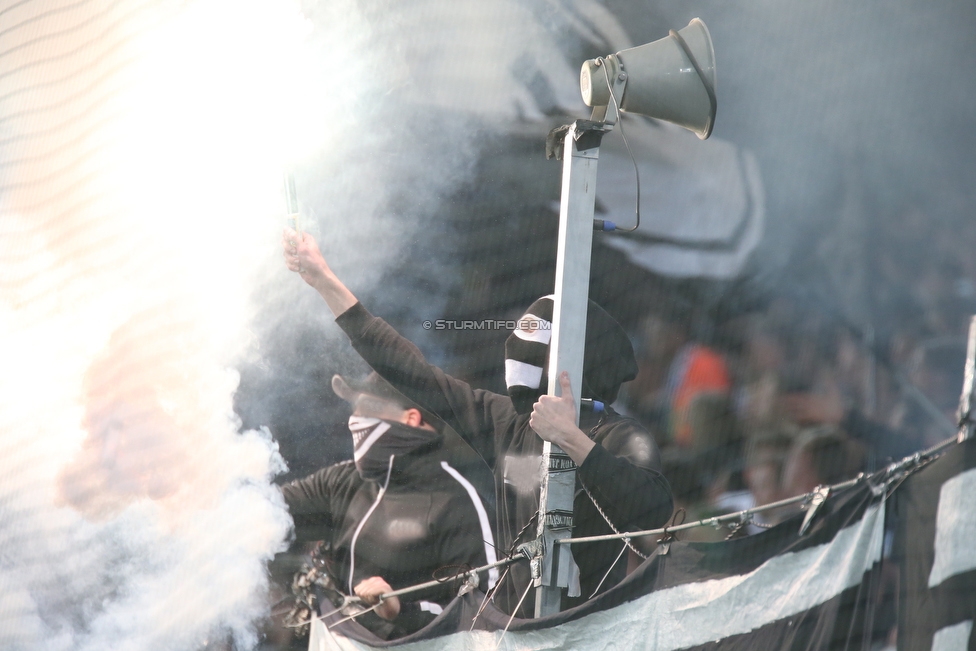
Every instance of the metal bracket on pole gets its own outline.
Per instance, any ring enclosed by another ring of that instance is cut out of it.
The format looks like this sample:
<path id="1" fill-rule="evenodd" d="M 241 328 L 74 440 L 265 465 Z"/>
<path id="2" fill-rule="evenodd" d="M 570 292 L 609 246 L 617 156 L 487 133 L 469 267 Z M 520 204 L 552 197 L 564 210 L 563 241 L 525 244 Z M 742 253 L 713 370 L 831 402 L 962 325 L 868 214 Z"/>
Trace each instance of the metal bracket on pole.
<path id="1" fill-rule="evenodd" d="M 612 54 L 597 60 L 597 66 L 602 69 L 605 78 L 609 83 L 611 98 L 607 105 L 593 107 L 590 119 L 591 121 L 605 124 L 608 130 L 616 123 L 619 117 L 618 108 L 618 103 L 622 101 L 628 78 L 621 61 L 615 54 Z"/>
<path id="2" fill-rule="evenodd" d="M 577 119 L 573 124 L 556 131 L 562 138 L 563 168 L 552 330 L 549 357 L 548 385 L 550 395 L 559 395 L 558 376 L 566 370 L 577 399 L 576 416 L 578 424 L 580 390 L 582 379 L 598 157 L 601 138 L 612 126 L 602 123 Z M 570 586 L 574 561 L 569 546 L 552 544 L 554 540 L 572 536 L 576 464 L 557 446 L 546 441 L 543 450 L 543 466 L 547 471 L 542 484 L 538 535 L 544 545 L 541 575 L 536 581 L 535 613 L 537 617 L 559 612 L 562 589 Z"/>
<path id="3" fill-rule="evenodd" d="M 964 379 L 958 412 L 958 441 L 961 442 L 973 438 L 976 427 L 973 411 L 976 387 L 976 316 L 972 316 L 968 336 L 967 354 L 964 371 Z"/>

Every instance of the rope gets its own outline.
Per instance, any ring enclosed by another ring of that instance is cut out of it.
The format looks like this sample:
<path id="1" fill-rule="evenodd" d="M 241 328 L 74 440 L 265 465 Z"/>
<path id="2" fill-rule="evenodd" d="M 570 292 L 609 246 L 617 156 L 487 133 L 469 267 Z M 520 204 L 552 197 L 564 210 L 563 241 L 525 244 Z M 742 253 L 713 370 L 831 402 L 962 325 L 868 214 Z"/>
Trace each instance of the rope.
<path id="1" fill-rule="evenodd" d="M 676 526 L 669 526 L 662 528 L 628 533 L 574 538 L 565 538 L 553 540 L 555 544 L 575 544 L 652 536 L 706 526 L 720 526 L 727 522 L 738 520 L 762 512 L 810 501 L 815 493 L 811 492 L 761 506 Z M 877 478 L 881 478 L 886 486 L 894 481 L 904 479 L 903 473 L 911 469 L 911 473 L 931 461 L 933 456 L 959 442 L 955 436 L 925 450 L 909 456 L 870 476 L 861 473 L 858 477 L 829 487 L 832 493 L 855 486 L 866 480 L 869 484 Z"/>
<path id="2" fill-rule="evenodd" d="M 485 593 L 481 604 L 475 616 L 472 621 L 469 631 L 473 631 L 478 620 L 486 608 L 490 600 L 493 598 L 500 586 L 508 576 L 511 566 L 508 566 L 497 583 Z"/>
<path id="3" fill-rule="evenodd" d="M 590 596 L 589 598 L 592 599 L 599 591 L 605 581 L 622 556 L 624 551 L 626 551 L 628 547 L 625 541 L 625 545 L 621 549 L 616 558 L 598 584 L 596 588 Z"/>
<path id="4" fill-rule="evenodd" d="M 478 611 L 473 619 L 469 630 L 474 630 L 475 625 L 489 603 L 497 593 L 505 579 L 509 574 L 511 569 L 511 565 L 507 565 L 502 575 L 493 587 L 486 592 Z M 512 544 L 508 550 L 507 554 L 509 558 L 514 557 L 521 538 L 537 521 L 540 512 L 537 510 L 522 528 L 515 537 Z"/>
<path id="5" fill-rule="evenodd" d="M 366 614 L 375 610 L 383 603 L 383 599 L 380 597 L 380 601 L 371 607 L 367 609 L 357 613 L 355 613 L 337 621 L 331 623 L 331 626 L 336 626 L 340 624 Z"/>
<path id="6" fill-rule="evenodd" d="M 432 578 L 441 583 L 445 583 L 453 581 L 471 574 L 473 568 L 466 562 L 461 564 L 451 564 L 439 567 L 432 572 Z M 453 573 L 441 574 L 446 572 L 451 572 Z"/>
<path id="7" fill-rule="evenodd" d="M 535 524 L 537 524 L 540 511 L 536 510 L 535 512 L 526 524 L 522 528 L 515 537 L 508 551 L 508 556 L 512 556 L 516 553 L 516 549 L 523 535 Z"/>
<path id="8" fill-rule="evenodd" d="M 495 649 L 495 651 L 499 649 L 504 638 L 511 624 L 530 590 L 533 588 L 533 583 L 529 582 L 525 590 L 503 630 Z"/>
<path id="9" fill-rule="evenodd" d="M 386 599 L 392 598 L 442 585 L 444 580 L 434 580 L 404 588 L 380 595 L 379 602 L 370 608 L 337 621 L 329 625 L 334 626 L 374 610 Z M 519 560 L 527 558 L 523 555 L 510 557 L 478 568 L 471 569 L 467 574 L 475 574 L 499 567 L 506 567 L 506 574 L 509 566 Z M 329 617 L 340 612 L 346 606 L 365 603 L 359 596 L 347 596 L 342 606 L 321 618 Z M 294 623 L 285 624 L 289 628 L 298 628 L 308 625 L 319 617 L 313 616 L 310 619 Z"/>
<path id="10" fill-rule="evenodd" d="M 496 584 L 486 593 L 481 605 L 472 622 L 470 630 L 474 630 L 475 625 L 489 603 L 494 597 L 503 582 L 510 572 L 511 564 L 505 567 L 505 571 Z M 521 539 L 526 532 L 535 524 L 537 524 L 540 512 L 538 509 L 521 529 L 515 537 L 507 553 L 510 558 L 515 556 Z M 520 600 L 514 612 L 518 612 L 518 608 L 521 606 L 522 600 Z M 526 558 L 521 553 L 521 557 Z M 532 582 L 528 583 L 531 587 Z"/>

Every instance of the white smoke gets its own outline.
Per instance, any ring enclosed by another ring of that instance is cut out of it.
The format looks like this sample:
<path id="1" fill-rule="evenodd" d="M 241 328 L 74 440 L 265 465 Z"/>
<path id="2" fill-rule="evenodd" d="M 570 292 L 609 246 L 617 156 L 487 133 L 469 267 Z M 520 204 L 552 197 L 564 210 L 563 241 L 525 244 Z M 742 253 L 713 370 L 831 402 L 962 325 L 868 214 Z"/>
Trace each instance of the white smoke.
<path id="1" fill-rule="evenodd" d="M 0 92 L 2 96 L 0 172 L 0 397 L 0 649 L 193 649 L 231 638 L 240 649 L 257 644 L 256 622 L 267 613 L 267 560 L 285 544 L 291 521 L 272 480 L 285 466 L 268 431 L 242 432 L 231 401 L 239 379 L 232 365 L 253 342 L 247 327 L 254 311 L 250 296 L 257 278 L 280 253 L 281 175 L 286 164 L 323 145 L 325 132 L 314 78 L 316 58 L 304 56 L 310 28 L 296 5 L 270 1 L 16 3 L 0 13 Z"/>
<path id="2" fill-rule="evenodd" d="M 623 31 L 597 0 L 436 0 L 357 2 L 351 0 L 307 1 L 302 8 L 312 27 L 311 43 L 329 64 L 320 82 L 332 94 L 357 88 L 358 94 L 337 97 L 333 112 L 321 119 L 335 138 L 295 168 L 304 229 L 313 234 L 333 269 L 370 310 L 394 323 L 404 334 L 422 346 L 433 363 L 449 362 L 443 340 L 422 329 L 422 321 L 444 317 L 451 296 L 465 290 L 458 212 L 455 207 L 486 167 L 510 162 L 512 135 L 537 137 L 539 169 L 553 169 L 544 159 L 544 142 L 555 113 L 589 115 L 578 92 L 578 63 L 566 53 L 579 49 L 581 41 L 601 42 L 623 38 Z M 263 310 L 252 326 L 261 345 L 245 366 L 239 409 L 247 423 L 277 422 L 283 451 L 291 460 L 307 449 L 310 431 L 329 430 L 329 418 L 340 424 L 348 415 L 328 402 L 332 396 L 322 373 L 364 373 L 365 367 L 350 348 L 319 297 L 278 263 L 269 272 L 261 291 Z M 352 62 L 328 56 L 340 37 Z M 326 459 L 341 460 L 340 443 L 322 451 Z M 292 467 L 310 472 L 300 459 Z"/>
<path id="3" fill-rule="evenodd" d="M 450 286 L 450 269 L 430 250 L 448 241 L 432 216 L 457 185 L 473 178 L 479 141 L 575 102 L 575 67 L 562 61 L 560 36 L 584 15 L 608 20 L 595 1 L 579 0 L 568 10 L 546 2 L 380 3 L 370 6 L 347 0 L 298 5 L 278 0 L 81 0 L 14 3 L 0 11 L 0 441 L 0 649 L 195 649 L 230 636 L 241 649 L 256 645 L 255 622 L 267 614 L 265 562 L 286 543 L 290 520 L 272 480 L 284 465 L 268 431 L 242 432 L 232 402 L 239 379 L 233 365 L 262 358 L 256 314 L 271 311 L 309 323 L 327 320 L 313 292 L 284 270 L 280 259 L 281 173 L 296 170 L 304 221 L 354 288 L 368 288 L 405 261 L 426 266 L 441 291 Z"/>

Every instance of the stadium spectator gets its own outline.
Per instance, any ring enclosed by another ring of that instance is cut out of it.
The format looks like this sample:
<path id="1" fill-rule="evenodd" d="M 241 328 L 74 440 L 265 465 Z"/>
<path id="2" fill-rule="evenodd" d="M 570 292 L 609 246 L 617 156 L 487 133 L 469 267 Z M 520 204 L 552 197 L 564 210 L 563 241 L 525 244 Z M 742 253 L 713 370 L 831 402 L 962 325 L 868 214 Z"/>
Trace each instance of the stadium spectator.
<path id="1" fill-rule="evenodd" d="M 472 483 L 451 465 L 452 456 L 444 441 L 444 435 L 419 408 L 374 373 L 358 384 L 334 375 L 332 389 L 354 407 L 349 423 L 354 445 L 354 460 L 326 467 L 308 477 L 282 486 L 282 492 L 293 518 L 297 541 L 323 541 L 330 594 L 338 603 L 344 595 L 355 595 L 375 607 L 375 613 L 366 613 L 357 620 L 381 638 L 388 639 L 414 632 L 430 622 L 456 594 L 450 582 L 426 591 L 379 601 L 382 594 L 429 581 L 437 571 L 446 569 L 448 576 L 462 568 L 478 567 L 495 560 L 494 543 L 487 510 Z M 497 570 L 491 570 L 484 585 L 490 587 L 497 578 Z"/>

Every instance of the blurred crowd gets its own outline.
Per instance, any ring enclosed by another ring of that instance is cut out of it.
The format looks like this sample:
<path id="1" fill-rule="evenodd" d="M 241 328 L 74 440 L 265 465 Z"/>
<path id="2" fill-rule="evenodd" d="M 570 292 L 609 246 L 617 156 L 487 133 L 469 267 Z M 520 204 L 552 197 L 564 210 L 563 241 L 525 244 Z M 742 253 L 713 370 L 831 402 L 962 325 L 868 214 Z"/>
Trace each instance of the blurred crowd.
<path id="1" fill-rule="evenodd" d="M 721 321 L 704 317 L 697 306 L 676 301 L 643 316 L 636 333 L 640 370 L 638 378 L 626 386 L 619 407 L 654 429 L 665 459 L 664 472 L 689 520 L 765 505 L 871 471 L 953 436 L 966 355 L 966 338 L 976 285 L 976 266 L 964 242 L 976 242 L 976 228 L 937 236 L 934 250 L 920 247 L 927 221 L 910 211 L 888 233 L 868 263 L 875 277 L 868 309 L 883 326 L 875 329 L 854 324 L 818 302 L 787 294 L 769 296 L 758 309 Z M 767 511 L 755 517 L 758 524 L 774 524 L 788 512 Z M 709 531 L 695 530 L 708 540 Z"/>

